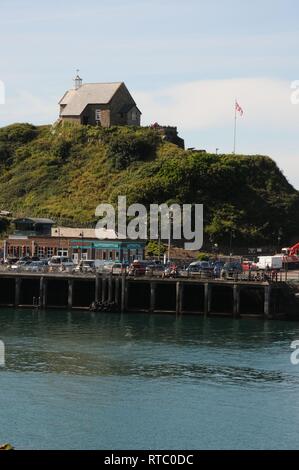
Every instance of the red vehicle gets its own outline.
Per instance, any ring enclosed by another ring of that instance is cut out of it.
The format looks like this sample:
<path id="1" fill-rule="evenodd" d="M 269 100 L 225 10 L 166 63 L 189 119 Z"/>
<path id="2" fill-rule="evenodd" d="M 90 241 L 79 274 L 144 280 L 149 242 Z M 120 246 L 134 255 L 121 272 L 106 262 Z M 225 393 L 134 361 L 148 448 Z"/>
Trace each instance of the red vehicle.
<path id="1" fill-rule="evenodd" d="M 283 261 L 284 267 L 290 270 L 295 269 L 299 269 L 299 242 L 297 243 L 291 247 L 282 249 L 282 253 L 284 254 Z"/>
<path id="2" fill-rule="evenodd" d="M 178 276 L 178 269 L 176 265 L 172 263 L 165 269 L 162 277 L 167 278 L 173 278 Z"/>
<path id="3" fill-rule="evenodd" d="M 299 242 L 297 243 L 291 247 L 287 249 L 287 252 L 288 256 L 297 256 L 299 251 Z"/>
<path id="4" fill-rule="evenodd" d="M 145 275 L 146 271 L 146 264 L 139 261 L 134 261 L 130 266 L 128 271 L 128 275 L 133 276 Z"/>
<path id="5" fill-rule="evenodd" d="M 244 260 L 242 264 L 243 271 L 246 272 L 250 271 L 254 271 L 258 270 L 257 264 L 252 261 L 248 260 Z"/>

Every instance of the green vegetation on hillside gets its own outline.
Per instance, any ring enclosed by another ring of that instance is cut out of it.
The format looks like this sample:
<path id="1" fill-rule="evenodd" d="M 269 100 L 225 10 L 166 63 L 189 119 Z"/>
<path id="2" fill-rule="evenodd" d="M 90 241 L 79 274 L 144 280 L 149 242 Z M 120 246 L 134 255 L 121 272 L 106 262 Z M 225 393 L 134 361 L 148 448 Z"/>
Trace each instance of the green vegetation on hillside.
<path id="1" fill-rule="evenodd" d="M 278 233 L 282 229 L 283 239 L 288 240 L 298 234 L 299 216 L 299 193 L 291 186 L 273 161 L 266 156 L 216 155 L 182 150 L 174 145 L 164 141 L 156 130 L 147 128 L 114 127 L 107 129 L 67 124 L 54 127 L 49 126 L 35 127 L 29 124 L 16 124 L 0 129 L 0 209 L 11 210 L 15 216 L 48 216 L 57 219 L 68 219 L 77 223 L 95 220 L 94 212 L 97 205 L 102 202 L 117 202 L 118 195 L 127 195 L 128 203 L 137 202 L 145 204 L 169 202 L 188 203 L 203 203 L 207 238 L 214 243 L 228 243 L 232 236 L 245 243 L 276 243 Z"/>

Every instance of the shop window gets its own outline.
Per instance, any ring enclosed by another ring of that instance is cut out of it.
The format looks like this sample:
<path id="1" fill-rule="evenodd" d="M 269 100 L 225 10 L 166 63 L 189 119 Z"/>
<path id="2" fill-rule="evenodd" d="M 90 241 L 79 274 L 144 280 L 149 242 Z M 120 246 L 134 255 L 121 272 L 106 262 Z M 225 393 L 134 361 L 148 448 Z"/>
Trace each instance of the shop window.
<path id="1" fill-rule="evenodd" d="M 52 257 L 54 254 L 54 248 L 52 247 L 48 247 L 47 250 L 47 255 L 48 257 Z"/>
<path id="2" fill-rule="evenodd" d="M 59 256 L 63 256 L 68 257 L 68 250 L 63 248 L 59 248 L 57 251 L 57 255 Z"/>
<path id="3" fill-rule="evenodd" d="M 45 248 L 43 247 L 38 247 L 37 250 L 37 256 L 39 257 L 43 257 L 45 253 Z"/>

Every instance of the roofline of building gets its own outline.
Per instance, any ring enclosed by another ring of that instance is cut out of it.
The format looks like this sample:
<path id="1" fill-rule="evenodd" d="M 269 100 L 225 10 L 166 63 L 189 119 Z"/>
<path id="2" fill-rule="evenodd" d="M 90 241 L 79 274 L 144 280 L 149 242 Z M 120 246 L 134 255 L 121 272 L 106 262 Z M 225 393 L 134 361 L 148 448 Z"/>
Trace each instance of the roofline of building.
<path id="1" fill-rule="evenodd" d="M 67 94 L 67 92 L 68 94 L 70 90 L 67 90 L 59 101 L 58 104 L 60 104 L 63 100 Z"/>
<path id="2" fill-rule="evenodd" d="M 80 87 L 81 88 L 87 85 L 104 85 L 119 84 L 119 86 L 117 88 L 108 103 L 96 103 L 99 104 L 109 104 L 111 101 L 113 97 L 120 87 L 122 85 L 124 85 L 126 88 L 128 90 L 124 82 L 119 82 L 115 81 L 117 82 L 96 82 L 92 83 L 92 82 L 87 83 L 83 83 Z M 59 101 L 58 104 L 62 104 L 61 103 L 67 94 L 71 91 L 78 91 L 74 88 L 70 88 L 72 89 L 67 90 Z"/>
<path id="3" fill-rule="evenodd" d="M 79 244 L 99 242 L 100 243 L 104 242 L 111 243 L 116 243 L 139 244 L 146 244 L 147 240 L 134 240 L 128 239 L 108 238 L 102 239 L 89 237 L 87 238 L 80 238 L 72 236 L 62 236 L 60 237 L 56 236 L 54 237 L 50 235 L 29 235 L 24 238 L 18 238 L 16 235 L 16 238 L 6 238 L 5 240 L 10 241 L 28 241 L 44 239 L 48 239 L 55 240 L 58 244 L 60 240 L 68 240 Z"/>

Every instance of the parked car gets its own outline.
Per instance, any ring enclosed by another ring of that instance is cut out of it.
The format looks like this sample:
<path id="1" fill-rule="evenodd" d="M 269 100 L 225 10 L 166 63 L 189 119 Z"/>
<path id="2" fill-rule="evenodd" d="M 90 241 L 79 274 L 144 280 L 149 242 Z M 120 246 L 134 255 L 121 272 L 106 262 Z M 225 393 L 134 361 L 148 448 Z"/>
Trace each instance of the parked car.
<path id="1" fill-rule="evenodd" d="M 129 267 L 128 271 L 128 275 L 131 276 L 145 275 L 146 271 L 146 264 L 140 261 L 134 261 Z"/>
<path id="2" fill-rule="evenodd" d="M 19 260 L 19 258 L 7 258 L 5 262 L 6 265 L 10 267 L 14 264 L 16 264 Z"/>
<path id="3" fill-rule="evenodd" d="M 217 278 L 219 278 L 221 275 L 221 271 L 225 263 L 222 261 L 215 261 L 213 264 L 213 275 Z"/>
<path id="4" fill-rule="evenodd" d="M 15 270 L 21 270 L 25 268 L 27 266 L 31 264 L 31 261 L 28 261 L 20 260 L 16 262 L 15 263 L 10 265 L 10 269 Z"/>
<path id="5" fill-rule="evenodd" d="M 250 271 L 255 271 L 259 269 L 257 265 L 257 264 L 252 261 L 248 260 L 244 260 L 242 264 L 242 267 L 243 271 L 247 272 Z"/>
<path id="6" fill-rule="evenodd" d="M 70 258 L 63 256 L 55 256 L 51 257 L 48 263 L 49 267 L 53 269 L 58 268 L 56 269 L 63 270 L 70 270 L 74 268 L 74 264 L 72 260 Z"/>
<path id="7" fill-rule="evenodd" d="M 120 275 L 121 274 L 126 273 L 126 271 L 128 267 L 128 263 L 113 263 L 111 270 L 112 274 Z"/>
<path id="8" fill-rule="evenodd" d="M 237 262 L 227 262 L 229 263 L 225 263 L 221 271 L 221 278 L 227 279 L 229 278 L 233 278 L 238 275 L 242 274 L 243 271 L 241 263 Z"/>
<path id="9" fill-rule="evenodd" d="M 173 264 L 169 264 L 165 269 L 163 275 L 164 278 L 174 278 L 179 276 L 177 265 Z"/>
<path id="10" fill-rule="evenodd" d="M 20 261 L 33 261 L 33 258 L 29 256 L 22 256 L 24 257 L 20 257 L 19 260 Z"/>
<path id="11" fill-rule="evenodd" d="M 95 261 L 93 260 L 81 260 L 78 265 L 74 268 L 74 272 L 94 272 L 95 270 Z"/>
<path id="12" fill-rule="evenodd" d="M 208 275 L 212 275 L 213 268 L 211 263 L 208 261 L 196 261 L 198 262 L 193 262 L 188 266 L 187 271 L 188 273 L 192 275 L 193 274 Z"/>
<path id="13" fill-rule="evenodd" d="M 146 275 L 162 277 L 165 270 L 165 269 L 164 265 L 160 264 L 148 264 L 146 267 Z"/>
<path id="14" fill-rule="evenodd" d="M 114 263 L 113 261 L 104 261 L 104 263 L 99 266 L 98 269 L 100 272 L 107 273 L 111 273 L 112 271 L 112 267 Z"/>
<path id="15" fill-rule="evenodd" d="M 145 261 L 147 265 L 152 266 L 164 266 L 164 265 L 161 261 L 157 260 L 149 260 Z"/>
<path id="16" fill-rule="evenodd" d="M 32 261 L 39 261 L 43 264 L 41 265 L 48 266 L 49 266 L 49 259 L 45 258 L 41 259 L 33 259 L 32 257 Z"/>
<path id="17" fill-rule="evenodd" d="M 34 272 L 38 272 L 43 271 L 46 265 L 41 261 L 32 261 L 25 265 L 24 270 L 27 271 Z"/>

